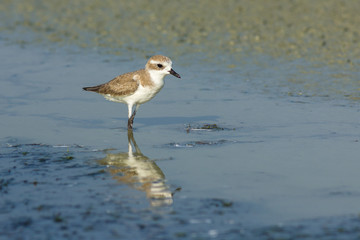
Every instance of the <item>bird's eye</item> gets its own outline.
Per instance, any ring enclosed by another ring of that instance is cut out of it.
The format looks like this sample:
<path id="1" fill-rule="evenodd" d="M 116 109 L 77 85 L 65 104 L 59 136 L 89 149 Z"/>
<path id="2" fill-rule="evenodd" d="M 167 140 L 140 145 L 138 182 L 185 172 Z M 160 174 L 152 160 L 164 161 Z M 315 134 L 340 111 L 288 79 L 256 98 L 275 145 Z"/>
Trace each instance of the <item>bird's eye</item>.
<path id="1" fill-rule="evenodd" d="M 157 64 L 157 67 L 162 68 L 164 66 L 161 64 Z"/>

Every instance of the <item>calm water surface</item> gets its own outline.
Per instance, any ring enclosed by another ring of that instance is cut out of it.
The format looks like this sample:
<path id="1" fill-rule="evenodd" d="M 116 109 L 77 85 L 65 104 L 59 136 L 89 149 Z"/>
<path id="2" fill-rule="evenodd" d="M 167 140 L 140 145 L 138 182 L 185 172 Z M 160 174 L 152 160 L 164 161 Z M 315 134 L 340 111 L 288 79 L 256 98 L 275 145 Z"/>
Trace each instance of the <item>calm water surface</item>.
<path id="1" fill-rule="evenodd" d="M 174 238 L 197 239 L 235 239 L 302 238 L 317 239 L 329 236 L 353 237 L 359 234 L 357 226 L 360 207 L 359 159 L 360 115 L 358 103 L 334 98 L 286 95 L 286 88 L 273 83 L 284 76 L 300 74 L 297 70 L 292 71 L 292 62 L 274 67 L 274 60 L 261 55 L 253 56 L 243 62 L 240 70 L 231 66 L 218 65 L 205 61 L 198 55 L 173 58 L 174 68 L 183 77 L 179 80 L 168 75 L 164 89 L 151 101 L 141 106 L 135 119 L 133 136 L 126 131 L 126 105 L 109 102 L 98 95 L 82 91 L 82 87 L 102 83 L 121 73 L 142 68 L 147 60 L 134 54 L 113 56 L 60 48 L 47 49 L 26 45 L 22 47 L 2 41 L 0 45 L 1 58 L 0 119 L 1 144 L 0 159 L 0 239 L 48 239 L 97 239 L 105 237 L 111 239 L 170 239 Z M 202 129 L 205 124 L 216 124 L 216 129 Z M 254 58 L 263 64 L 254 64 Z"/>

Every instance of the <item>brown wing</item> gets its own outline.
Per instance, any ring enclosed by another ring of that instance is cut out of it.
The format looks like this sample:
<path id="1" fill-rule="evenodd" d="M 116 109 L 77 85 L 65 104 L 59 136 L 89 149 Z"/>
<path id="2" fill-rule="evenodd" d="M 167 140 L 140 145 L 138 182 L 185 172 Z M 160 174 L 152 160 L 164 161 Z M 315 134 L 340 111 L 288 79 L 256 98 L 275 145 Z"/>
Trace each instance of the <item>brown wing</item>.
<path id="1" fill-rule="evenodd" d="M 93 91 L 102 94 L 107 94 L 119 96 L 123 96 L 130 95 L 135 92 L 139 85 L 139 74 L 141 70 L 138 71 L 124 74 L 116 77 L 107 83 L 92 87 L 88 87 L 84 88 L 83 89 L 87 91 Z"/>

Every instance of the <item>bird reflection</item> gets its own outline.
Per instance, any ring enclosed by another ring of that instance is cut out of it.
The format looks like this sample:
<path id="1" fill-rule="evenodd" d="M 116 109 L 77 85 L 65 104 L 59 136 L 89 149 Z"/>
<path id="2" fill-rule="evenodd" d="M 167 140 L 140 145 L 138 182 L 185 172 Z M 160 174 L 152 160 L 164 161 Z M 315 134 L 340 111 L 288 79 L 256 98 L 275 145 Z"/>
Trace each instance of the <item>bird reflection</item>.
<path id="1" fill-rule="evenodd" d="M 128 130 L 128 152 L 122 152 L 113 154 L 107 152 L 107 156 L 99 161 L 100 164 L 108 166 L 107 170 L 112 176 L 115 179 L 120 183 L 124 183 L 140 191 L 144 191 L 152 206 L 158 206 L 171 205 L 173 202 L 172 194 L 168 186 L 165 182 L 165 176 L 161 169 L 157 165 L 154 161 L 143 155 L 135 141 L 132 130 Z M 133 151 L 133 147 L 135 148 L 135 152 Z"/>

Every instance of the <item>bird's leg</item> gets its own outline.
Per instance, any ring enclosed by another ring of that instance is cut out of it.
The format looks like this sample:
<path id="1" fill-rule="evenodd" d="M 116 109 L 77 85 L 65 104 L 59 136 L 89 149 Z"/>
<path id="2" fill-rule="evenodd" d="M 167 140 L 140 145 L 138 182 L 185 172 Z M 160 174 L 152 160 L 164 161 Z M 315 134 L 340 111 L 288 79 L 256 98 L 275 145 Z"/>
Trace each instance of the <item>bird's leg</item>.
<path id="1" fill-rule="evenodd" d="M 128 130 L 132 130 L 133 128 L 132 124 L 133 126 L 133 122 L 130 121 L 130 119 L 128 119 Z"/>
<path id="2" fill-rule="evenodd" d="M 130 104 L 128 106 L 128 130 L 132 130 L 133 121 L 134 117 L 132 117 L 133 113 L 133 106 L 134 105 Z"/>
<path id="3" fill-rule="evenodd" d="M 133 127 L 133 123 L 137 110 L 139 107 L 139 105 L 135 105 L 135 109 L 132 113 L 132 109 L 133 107 L 134 106 L 130 105 L 128 107 L 129 112 L 128 125 L 128 129 L 130 129 L 130 131 Z"/>
<path id="4" fill-rule="evenodd" d="M 128 120 L 128 129 L 132 129 L 133 127 L 133 122 L 136 114 L 136 110 L 134 110 L 134 111 Z"/>

